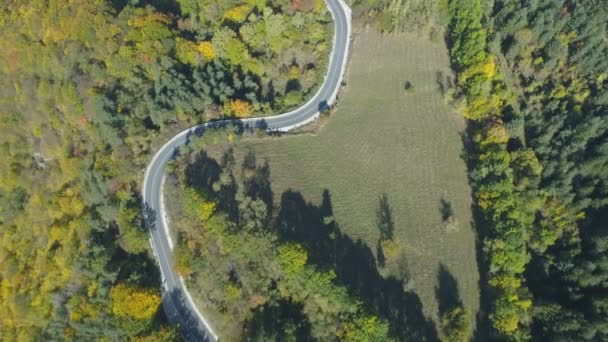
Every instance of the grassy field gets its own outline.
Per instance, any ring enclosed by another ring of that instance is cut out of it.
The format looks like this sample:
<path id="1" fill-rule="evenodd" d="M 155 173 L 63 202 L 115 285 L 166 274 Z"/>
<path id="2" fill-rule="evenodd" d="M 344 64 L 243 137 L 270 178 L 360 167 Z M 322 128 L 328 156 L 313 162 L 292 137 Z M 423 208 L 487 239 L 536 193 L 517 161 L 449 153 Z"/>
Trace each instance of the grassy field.
<path id="1" fill-rule="evenodd" d="M 465 123 L 445 102 L 437 85 L 437 73 L 449 71 L 449 59 L 445 45 L 408 35 L 383 36 L 371 30 L 366 30 L 357 35 L 347 75 L 347 86 L 340 94 L 341 99 L 338 108 L 329 121 L 316 135 L 307 134 L 268 139 L 250 139 L 240 142 L 234 150 L 238 160 L 249 150 L 255 151 L 258 161 L 268 160 L 274 196 L 276 200 L 288 189 L 301 192 L 307 201 L 319 204 L 324 190 L 328 188 L 332 199 L 334 217 L 341 230 L 354 240 L 362 240 L 375 254 L 379 233 L 376 214 L 380 196 L 386 195 L 393 212 L 395 235 L 407 259 L 413 290 L 420 298 L 425 315 L 436 321 L 438 309 L 436 289 L 441 264 L 456 278 L 462 300 L 473 316 L 478 306 L 478 274 L 475 253 L 475 237 L 471 224 L 471 194 L 467 181 L 465 164 L 461 158 L 462 146 L 460 135 Z M 458 223 L 448 229 L 443 219 L 447 207 Z M 407 93 L 403 87 L 406 81 L 412 82 L 413 90 Z"/>

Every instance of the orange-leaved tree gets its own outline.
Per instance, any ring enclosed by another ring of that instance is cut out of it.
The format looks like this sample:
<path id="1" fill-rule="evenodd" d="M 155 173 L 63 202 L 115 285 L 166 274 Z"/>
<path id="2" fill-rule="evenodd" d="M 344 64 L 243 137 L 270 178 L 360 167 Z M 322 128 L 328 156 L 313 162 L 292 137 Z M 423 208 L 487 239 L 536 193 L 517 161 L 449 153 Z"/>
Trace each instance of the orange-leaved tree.
<path id="1" fill-rule="evenodd" d="M 235 99 L 230 102 L 230 108 L 232 112 L 235 115 L 239 117 L 249 117 L 253 111 L 252 105 L 247 101 L 242 100 L 238 99 Z"/>

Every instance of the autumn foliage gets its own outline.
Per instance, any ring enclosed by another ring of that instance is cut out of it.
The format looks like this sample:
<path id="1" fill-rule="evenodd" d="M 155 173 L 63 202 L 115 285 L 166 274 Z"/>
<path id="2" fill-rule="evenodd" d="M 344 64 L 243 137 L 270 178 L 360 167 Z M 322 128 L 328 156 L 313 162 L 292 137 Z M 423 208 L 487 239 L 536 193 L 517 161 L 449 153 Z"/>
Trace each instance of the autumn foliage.
<path id="1" fill-rule="evenodd" d="M 161 302 L 161 299 L 157 291 L 153 289 L 145 289 L 123 284 L 118 284 L 111 289 L 110 295 L 112 302 L 111 310 L 113 314 L 117 316 L 133 318 L 139 320 L 149 320 L 157 311 Z"/>
<path id="2" fill-rule="evenodd" d="M 249 6 L 245 4 L 234 7 L 234 8 L 231 9 L 224 14 L 224 19 L 234 22 L 238 23 L 243 22 L 246 18 L 250 10 Z"/>
<path id="3" fill-rule="evenodd" d="M 238 117 L 249 117 L 251 114 L 253 110 L 252 105 L 248 102 L 243 100 L 237 99 L 235 99 L 230 102 L 230 108 L 234 115 Z"/>
<path id="4" fill-rule="evenodd" d="M 159 1 L 120 1 L 122 7 L 109 0 L 71 1 L 43 1 L 25 0 L 13 2 L 0 11 L 0 65 L 0 148 L 3 159 L 0 171 L 0 339 L 12 341 L 51 340 L 127 340 L 172 333 L 163 327 L 167 323 L 153 319 L 145 324 L 139 317 L 152 317 L 159 299 L 148 287 L 158 292 L 160 280 L 150 268 L 157 267 L 152 260 L 140 196 L 141 170 L 149 161 L 151 146 L 159 142 L 159 132 L 168 132 L 175 127 L 218 117 L 222 114 L 246 116 L 263 106 L 278 113 L 282 110 L 285 91 L 277 89 L 270 97 L 263 93 L 267 85 L 287 82 L 287 75 L 281 71 L 291 60 L 280 63 L 273 52 L 289 49 L 299 52 L 294 56 L 297 62 L 325 60 L 330 42 L 324 34 L 325 13 L 299 13 L 297 18 L 289 11 L 264 0 L 238 1 L 214 0 L 210 1 L 178 0 L 171 15 L 158 9 Z M 215 213 L 215 203 L 208 202 L 196 209 L 197 217 L 204 221 Z M 126 278 L 147 290 L 120 285 Z M 303 89 L 304 94 L 319 83 L 310 82 Z M 325 70 L 315 64 L 311 77 Z M 188 274 L 185 266 L 180 273 Z"/>
<path id="5" fill-rule="evenodd" d="M 198 46 L 198 50 L 201 54 L 204 59 L 208 60 L 212 60 L 215 58 L 216 54 L 213 48 L 213 46 L 212 42 L 208 41 L 202 41 L 204 42 L 200 42 Z"/>
<path id="6" fill-rule="evenodd" d="M 483 214 L 489 228 L 483 243 L 489 266 L 488 284 L 496 291 L 489 316 L 492 326 L 498 334 L 513 337 L 526 328 L 531 304 L 527 291 L 521 280 L 529 258 L 527 249 L 528 235 L 528 228 L 534 219 L 532 202 L 525 203 L 522 195 L 514 184 L 514 174 L 511 163 L 511 155 L 508 147 L 509 133 L 500 117 L 508 95 L 498 77 L 494 56 L 487 52 L 486 31 L 482 25 L 482 13 L 481 2 L 477 0 L 455 0 L 450 2 L 450 36 L 453 42 L 450 53 L 458 73 L 458 82 L 462 89 L 466 104 L 462 114 L 471 121 L 470 130 L 475 144 L 471 177 L 474 183 L 476 201 Z"/>

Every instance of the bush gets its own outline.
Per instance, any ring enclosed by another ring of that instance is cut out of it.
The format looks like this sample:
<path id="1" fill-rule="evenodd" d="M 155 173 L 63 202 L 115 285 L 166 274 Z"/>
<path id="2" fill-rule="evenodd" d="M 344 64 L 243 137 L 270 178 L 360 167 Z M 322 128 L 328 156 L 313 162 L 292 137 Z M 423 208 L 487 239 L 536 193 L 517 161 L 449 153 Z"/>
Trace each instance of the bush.
<path id="1" fill-rule="evenodd" d="M 464 308 L 459 306 L 443 314 L 441 318 L 441 325 L 442 335 L 441 340 L 445 342 L 464 342 L 469 341 L 470 333 L 470 326 L 468 320 L 467 314 Z"/>
<path id="2" fill-rule="evenodd" d="M 410 93 L 414 91 L 414 85 L 409 81 L 405 81 L 404 84 L 404 88 L 406 92 Z"/>

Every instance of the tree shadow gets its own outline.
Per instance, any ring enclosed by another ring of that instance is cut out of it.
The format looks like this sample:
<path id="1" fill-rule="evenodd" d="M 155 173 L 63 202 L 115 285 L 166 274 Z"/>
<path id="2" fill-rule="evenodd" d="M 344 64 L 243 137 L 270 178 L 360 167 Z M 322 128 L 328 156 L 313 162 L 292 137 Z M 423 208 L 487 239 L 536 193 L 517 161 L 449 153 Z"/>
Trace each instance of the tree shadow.
<path id="1" fill-rule="evenodd" d="M 388 240 L 393 239 L 394 229 L 394 221 L 392 217 L 392 209 L 389 204 L 387 194 L 383 193 L 379 199 L 379 206 L 377 210 L 377 223 L 380 234 L 380 240 Z"/>
<path id="2" fill-rule="evenodd" d="M 454 211 L 451 202 L 449 201 L 444 198 L 443 197 L 440 201 L 440 208 L 439 208 L 443 222 L 447 221 L 449 218 L 454 216 Z"/>
<path id="3" fill-rule="evenodd" d="M 285 92 L 286 93 L 290 92 L 291 91 L 301 91 L 302 89 L 302 87 L 300 81 L 297 79 L 291 79 L 286 83 Z"/>
<path id="4" fill-rule="evenodd" d="M 211 193 L 213 184 L 218 181 L 222 172 L 222 168 L 215 159 L 210 158 L 206 152 L 202 151 L 195 156 L 194 160 L 187 165 L 185 172 L 186 181 L 190 186 L 203 191 Z"/>
<path id="5" fill-rule="evenodd" d="M 268 123 L 265 119 L 261 119 L 257 121 L 256 121 L 254 125 L 248 129 L 251 134 L 255 130 L 261 130 L 265 131 L 269 129 Z"/>
<path id="6" fill-rule="evenodd" d="M 110 0 L 109 3 L 116 11 L 118 13 L 120 13 L 128 4 L 128 0 Z"/>
<path id="7" fill-rule="evenodd" d="M 238 217 L 238 204 L 236 200 L 236 194 L 238 190 L 236 179 L 233 172 L 236 162 L 234 156 L 234 152 L 232 147 L 223 153 L 220 164 L 222 171 L 220 175 L 219 180 L 212 184 L 219 198 L 218 203 L 220 209 L 227 213 L 232 220 Z"/>
<path id="8" fill-rule="evenodd" d="M 236 163 L 233 149 L 231 148 L 223 152 L 219 163 L 214 159 L 209 157 L 205 151 L 197 154 L 193 161 L 188 164 L 185 172 L 187 184 L 203 192 L 216 195 L 218 208 L 227 213 L 233 221 L 239 218 L 239 210 L 237 196 L 239 189 L 235 175 Z M 241 173 L 242 189 L 245 195 L 253 200 L 262 200 L 268 209 L 268 215 L 272 212 L 274 202 L 270 179 L 270 168 L 268 162 L 258 163 L 257 159 L 253 150 L 249 150 L 246 154 L 241 165 Z"/>
<path id="9" fill-rule="evenodd" d="M 255 153 L 251 148 L 245 155 L 242 166 L 243 183 L 245 194 L 255 200 L 261 199 L 267 206 L 270 211 L 273 206 L 273 193 L 271 188 L 270 175 L 270 170 L 268 161 L 264 161 L 260 166 L 258 164 Z"/>
<path id="10" fill-rule="evenodd" d="M 311 326 L 306 316 L 303 312 L 303 305 L 284 300 L 281 300 L 277 303 L 267 304 L 255 311 L 252 319 L 248 321 L 245 327 L 245 335 L 247 341 L 311 341 Z"/>
<path id="11" fill-rule="evenodd" d="M 438 304 L 439 314 L 441 316 L 460 306 L 463 306 L 460 296 L 457 281 L 444 264 L 440 264 L 437 276 L 438 280 L 438 285 L 435 290 L 435 293 Z"/>
<path id="12" fill-rule="evenodd" d="M 441 71 L 437 71 L 436 76 L 435 82 L 438 88 L 445 97 L 450 90 L 457 91 L 454 76 L 450 71 L 439 70 Z"/>
<path id="13" fill-rule="evenodd" d="M 491 324 L 488 318 L 493 304 L 494 292 L 488 285 L 489 275 L 489 263 L 484 252 L 483 241 L 487 237 L 491 227 L 485 219 L 481 210 L 476 204 L 476 199 L 472 193 L 471 209 L 472 215 L 471 226 L 476 235 L 475 247 L 476 251 L 476 260 L 479 277 L 479 309 L 475 318 L 475 328 L 472 335 L 472 341 L 485 341 L 492 340 L 493 337 Z M 472 178 L 475 171 L 477 161 L 475 156 L 479 153 L 478 146 L 471 138 L 476 131 L 480 128 L 476 122 L 468 121 L 465 131 L 460 134 L 463 148 L 460 156 L 467 166 L 468 182 L 472 190 L 475 191 L 475 180 Z"/>
<path id="14" fill-rule="evenodd" d="M 157 285 L 161 277 L 160 270 L 154 260 L 152 260 L 146 253 L 134 254 L 130 254 L 119 249 L 118 249 L 112 257 L 112 263 L 120 266 L 118 269 L 117 280 L 124 281 L 142 286 L 153 286 Z"/>
<path id="15" fill-rule="evenodd" d="M 342 232 L 333 218 L 333 213 L 330 194 L 328 190 L 323 191 L 322 205 L 316 206 L 305 201 L 301 194 L 292 190 L 282 193 L 280 206 L 275 225 L 280 239 L 299 242 L 307 248 L 310 262 L 324 269 L 333 269 L 339 281 L 348 287 L 350 294 L 358 297 L 376 313 L 389 322 L 391 335 L 400 340 L 415 341 L 436 341 L 438 337 L 434 323 L 424 316 L 420 299 L 414 292 L 405 292 L 403 280 L 392 277 L 384 278 L 378 271 L 375 258 L 370 248 L 360 240 L 354 241 Z M 382 208 L 389 208 L 386 203 Z"/>
<path id="16" fill-rule="evenodd" d="M 265 102 L 273 103 L 275 102 L 276 94 L 276 90 L 274 85 L 273 80 L 270 80 L 268 84 L 267 83 L 267 88 L 262 98 Z"/>
<path id="17" fill-rule="evenodd" d="M 380 196 L 379 200 L 379 204 L 378 208 L 376 212 L 377 220 L 377 226 L 379 230 L 379 237 L 378 242 L 376 248 L 377 262 L 380 267 L 384 267 L 386 263 L 386 257 L 383 250 L 382 246 L 382 242 L 386 240 L 393 240 L 394 222 L 392 216 L 392 209 L 389 204 L 387 195 L 385 193 Z"/>
<path id="18" fill-rule="evenodd" d="M 150 0 L 146 2 L 148 2 L 153 5 L 156 9 L 162 12 L 175 14 L 180 13 L 181 13 L 181 9 L 178 1 L 174 0 Z"/>
<path id="19" fill-rule="evenodd" d="M 163 292 L 162 299 L 162 305 L 165 316 L 169 322 L 178 327 L 182 337 L 188 341 L 209 341 L 211 340 L 207 334 L 206 328 L 202 324 L 188 303 L 185 293 L 179 288 L 175 287 Z"/>
<path id="20" fill-rule="evenodd" d="M 238 214 L 238 206 L 235 199 L 237 191 L 236 181 L 232 171 L 235 163 L 234 159 L 233 150 L 229 149 L 223 153 L 221 160 L 221 164 L 209 156 L 205 151 L 197 153 L 194 158 L 187 166 L 185 170 L 185 182 L 190 186 L 204 193 L 215 193 L 217 197 L 217 202 L 218 208 L 227 213 L 231 219 L 235 219 Z"/>

